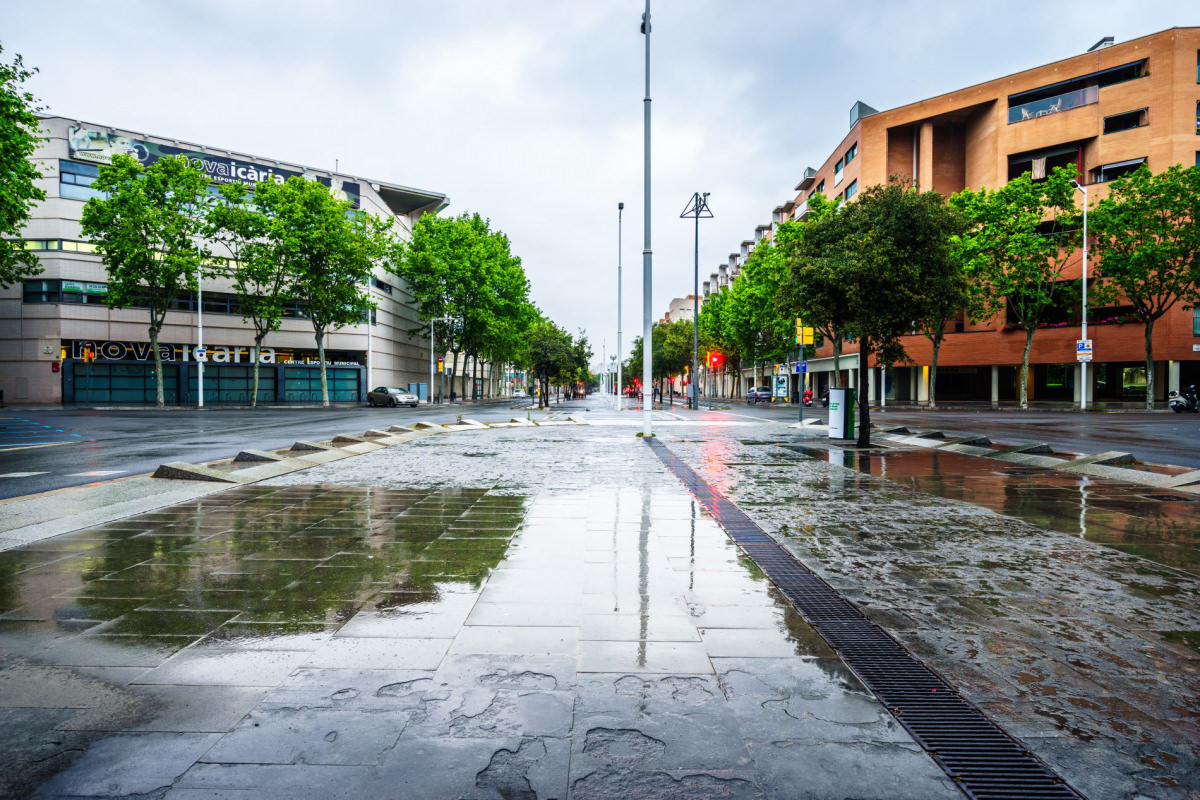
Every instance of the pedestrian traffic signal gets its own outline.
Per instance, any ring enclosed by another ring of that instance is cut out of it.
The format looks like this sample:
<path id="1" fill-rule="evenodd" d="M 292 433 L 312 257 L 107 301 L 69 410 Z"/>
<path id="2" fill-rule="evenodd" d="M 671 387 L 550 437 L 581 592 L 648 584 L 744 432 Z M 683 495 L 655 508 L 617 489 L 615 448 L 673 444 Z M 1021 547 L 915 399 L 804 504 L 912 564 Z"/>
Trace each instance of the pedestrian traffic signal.
<path id="1" fill-rule="evenodd" d="M 89 346 L 85 346 L 82 351 L 82 359 L 84 363 L 91 363 L 95 361 L 95 350 Z"/>
<path id="2" fill-rule="evenodd" d="M 443 373 L 444 369 L 444 357 L 439 357 L 437 360 L 437 373 Z"/>

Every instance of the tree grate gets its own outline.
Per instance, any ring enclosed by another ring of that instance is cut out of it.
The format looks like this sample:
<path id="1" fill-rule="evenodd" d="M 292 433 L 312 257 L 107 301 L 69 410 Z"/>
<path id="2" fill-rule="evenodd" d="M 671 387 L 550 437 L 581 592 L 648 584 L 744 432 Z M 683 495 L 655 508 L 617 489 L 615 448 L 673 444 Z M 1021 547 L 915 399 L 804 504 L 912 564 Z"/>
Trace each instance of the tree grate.
<path id="1" fill-rule="evenodd" d="M 940 676 L 786 550 L 657 439 L 646 439 L 647 444 L 742 550 L 837 653 L 845 663 L 969 798 L 976 800 L 1081 800 L 1082 796 L 1012 736 L 989 719 Z"/>

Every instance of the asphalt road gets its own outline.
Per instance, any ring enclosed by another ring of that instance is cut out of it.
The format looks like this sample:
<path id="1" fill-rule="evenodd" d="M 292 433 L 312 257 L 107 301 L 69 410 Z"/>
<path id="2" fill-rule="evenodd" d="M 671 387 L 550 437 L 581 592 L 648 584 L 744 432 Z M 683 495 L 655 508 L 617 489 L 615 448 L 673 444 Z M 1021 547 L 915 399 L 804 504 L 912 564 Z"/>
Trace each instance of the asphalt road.
<path id="1" fill-rule="evenodd" d="M 151 472 L 166 461 L 208 462 L 230 457 L 247 448 L 272 450 L 287 447 L 298 440 L 324 440 L 340 433 L 358 434 L 368 429 L 428 420 L 450 420 L 460 413 L 469 418 L 506 420 L 518 414 L 515 400 L 475 405 L 407 408 L 251 409 L 125 410 L 0 410 L 0 499 Z"/>
<path id="2" fill-rule="evenodd" d="M 1036 410 L 956 410 L 936 411 L 890 408 L 886 410 L 872 409 L 871 421 L 878 426 L 906 426 L 915 431 L 941 430 L 948 434 L 985 435 L 997 443 L 1018 444 L 1043 442 L 1060 452 L 1090 454 L 1111 451 L 1128 452 L 1144 462 L 1200 468 L 1200 415 L 1163 412 L 1086 413 Z M 731 403 L 731 411 L 759 418 L 785 421 L 794 419 L 796 406 L 751 406 L 743 403 Z M 807 417 L 814 409 L 804 409 Z"/>
<path id="3" fill-rule="evenodd" d="M 323 440 L 339 433 L 353 433 L 426 419 L 447 420 L 458 414 L 483 420 L 505 420 L 522 413 L 515 408 L 520 401 L 501 401 L 479 405 L 383 409 L 371 408 L 150 410 L 0 410 L 0 500 L 150 472 L 166 461 L 208 462 L 234 456 L 241 448 L 280 449 L 300 439 Z M 1058 451 L 1091 454 L 1112 450 L 1127 452 L 1144 461 L 1200 469 L 1200 416 L 1163 413 L 1086 414 L 1038 411 L 927 411 L 891 409 L 872 412 L 872 421 L 881 425 L 905 425 L 915 430 L 942 430 L 949 434 L 983 435 L 1008 444 L 1046 442 Z M 657 407 L 667 418 L 707 420 L 736 419 L 780 423 L 792 423 L 799 417 L 796 406 L 749 405 L 742 401 L 733 401 L 694 413 L 681 405 Z M 827 411 L 819 406 L 804 409 L 804 417 L 825 420 Z M 585 405 L 568 403 L 560 407 L 569 411 Z"/>

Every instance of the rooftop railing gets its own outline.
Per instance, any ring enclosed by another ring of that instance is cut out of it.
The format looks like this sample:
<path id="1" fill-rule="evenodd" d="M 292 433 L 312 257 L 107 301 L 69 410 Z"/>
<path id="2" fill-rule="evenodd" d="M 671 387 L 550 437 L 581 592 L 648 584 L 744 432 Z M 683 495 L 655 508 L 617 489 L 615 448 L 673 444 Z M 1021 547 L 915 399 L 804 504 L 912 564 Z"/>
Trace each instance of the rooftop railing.
<path id="1" fill-rule="evenodd" d="M 1054 96 L 1010 107 L 1008 114 L 1008 123 L 1013 123 L 1046 116 L 1071 109 L 1088 105 L 1098 102 L 1099 87 L 1094 85 L 1077 90 Z"/>

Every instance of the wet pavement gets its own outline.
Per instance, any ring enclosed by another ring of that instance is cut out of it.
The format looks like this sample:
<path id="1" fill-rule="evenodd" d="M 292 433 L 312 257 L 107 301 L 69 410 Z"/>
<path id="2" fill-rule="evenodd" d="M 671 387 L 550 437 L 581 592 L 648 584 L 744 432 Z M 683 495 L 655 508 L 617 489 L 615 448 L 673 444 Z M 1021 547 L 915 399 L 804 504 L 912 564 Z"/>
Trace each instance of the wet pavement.
<path id="1" fill-rule="evenodd" d="M 630 422 L 594 405 L 586 427 L 490 430 L 440 435 L 0 553 L 0 795 L 48 797 L 375 797 L 432 798 L 781 797 L 932 798 L 962 795 L 635 435 Z M 1071 514 L 1082 488 L 1051 473 L 986 475 L 977 459 L 941 454 L 843 454 L 844 466 L 783 446 L 813 443 L 781 426 L 673 423 L 659 433 L 672 450 L 1091 798 L 1186 798 L 1197 793 L 1198 631 L 1194 504 L 1148 499 L 1146 490 L 1088 478 L 1083 517 Z"/>

